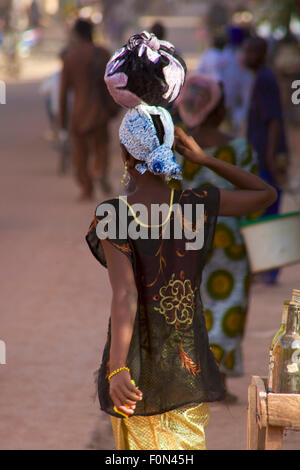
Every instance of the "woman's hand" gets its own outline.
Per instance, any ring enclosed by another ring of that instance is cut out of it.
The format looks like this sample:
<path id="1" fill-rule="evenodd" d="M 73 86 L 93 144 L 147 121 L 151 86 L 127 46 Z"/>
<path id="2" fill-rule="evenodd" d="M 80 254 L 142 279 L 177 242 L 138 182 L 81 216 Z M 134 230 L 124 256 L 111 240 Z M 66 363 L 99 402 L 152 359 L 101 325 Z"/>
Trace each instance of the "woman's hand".
<path id="1" fill-rule="evenodd" d="M 122 371 L 113 376 L 110 381 L 110 396 L 116 408 L 123 413 L 129 416 L 133 414 L 136 406 L 136 402 L 142 399 L 142 392 L 132 383 L 130 373 L 126 370 L 122 370 Z"/>
<path id="2" fill-rule="evenodd" d="M 193 137 L 189 136 L 180 128 L 175 126 L 175 150 L 183 156 L 188 160 L 199 165 L 204 164 L 205 160 L 208 156 L 206 154 L 196 142 Z"/>

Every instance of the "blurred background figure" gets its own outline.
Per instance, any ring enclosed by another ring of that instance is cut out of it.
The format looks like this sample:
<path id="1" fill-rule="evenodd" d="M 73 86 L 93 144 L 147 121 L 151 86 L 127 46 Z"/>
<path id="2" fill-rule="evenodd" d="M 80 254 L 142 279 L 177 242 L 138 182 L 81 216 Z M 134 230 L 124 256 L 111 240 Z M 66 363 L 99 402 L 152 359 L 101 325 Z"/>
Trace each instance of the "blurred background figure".
<path id="1" fill-rule="evenodd" d="M 168 31 L 165 25 L 162 23 L 158 21 L 153 24 L 150 28 L 146 29 L 151 33 L 155 34 L 155 35 L 159 40 L 164 41 L 169 41 L 168 36 Z M 177 54 L 181 56 L 182 55 L 182 51 L 177 41 L 172 40 L 171 42 L 176 49 Z"/>
<path id="2" fill-rule="evenodd" d="M 162 23 L 158 22 L 157 22 L 153 24 L 154 25 L 150 28 L 150 32 L 154 34 L 159 40 L 166 40 L 166 29 L 165 27 Z"/>
<path id="3" fill-rule="evenodd" d="M 217 35 L 213 36 L 210 47 L 204 52 L 198 65 L 196 71 L 200 73 L 205 74 L 219 81 L 223 80 L 223 69 L 224 67 L 223 50 L 226 43 L 226 39 L 222 33 Z"/>
<path id="4" fill-rule="evenodd" d="M 231 131 L 238 135 L 244 135 L 249 104 L 250 94 L 253 81 L 253 73 L 241 65 L 241 48 L 247 34 L 246 29 L 236 26 L 229 26 L 227 29 L 227 43 L 223 51 L 222 58 L 223 69 L 222 80 L 224 87 L 226 99 L 227 115 L 227 122 Z"/>
<path id="5" fill-rule="evenodd" d="M 242 342 L 244 334 L 248 305 L 250 274 L 248 258 L 245 245 L 239 229 L 240 217 L 218 217 L 213 248 L 203 272 L 202 289 L 201 293 L 205 309 L 210 345 L 219 364 L 225 386 L 227 377 L 235 377 L 243 375 Z M 256 172 L 256 156 L 248 142 L 245 138 L 232 136 L 223 132 L 219 128 L 226 116 L 226 106 L 223 85 L 212 78 L 202 74 L 194 73 L 189 76 L 178 101 L 178 113 L 183 125 L 188 132 L 206 152 L 217 158 L 230 163 L 254 173 Z M 202 185 L 210 185 L 225 189 L 234 189 L 231 184 L 209 169 L 184 160 L 183 165 L 185 188 L 196 188 Z M 235 402 L 238 398 L 227 390 L 226 402 Z"/>
<path id="6" fill-rule="evenodd" d="M 53 147 L 57 152 L 59 157 L 58 164 L 58 174 L 64 175 L 70 167 L 71 145 L 70 134 L 67 132 L 60 133 L 59 116 L 59 110 L 60 86 L 62 78 L 62 66 L 57 71 L 53 73 L 43 81 L 40 87 L 40 93 L 44 98 L 45 109 L 49 127 L 45 134 L 45 139 L 52 142 Z M 67 97 L 65 116 L 66 123 L 69 123 L 70 116 L 72 111 L 73 97 L 73 91 L 69 89 Z M 59 55 L 61 62 L 69 49 L 65 47 Z"/>
<path id="7" fill-rule="evenodd" d="M 41 18 L 40 8 L 38 2 L 35 0 L 33 0 L 30 5 L 28 9 L 28 23 L 30 28 L 36 28 L 40 26 L 40 22 Z"/>
<path id="8" fill-rule="evenodd" d="M 54 140 L 58 137 L 59 125 L 59 101 L 60 87 L 62 72 L 62 68 L 52 74 L 43 81 L 40 88 L 40 92 L 44 97 L 45 108 L 50 128 L 46 135 L 46 140 Z M 67 106 L 67 117 L 70 113 L 71 97 L 69 95 Z M 64 57 L 67 52 L 67 49 L 64 49 L 59 56 L 62 61 Z"/>
<path id="9" fill-rule="evenodd" d="M 111 188 L 108 178 L 109 138 L 108 126 L 109 120 L 117 114 L 119 107 L 114 103 L 107 90 L 104 80 L 105 68 L 110 56 L 108 50 L 103 47 L 96 47 L 93 42 L 93 26 L 91 22 L 78 18 L 73 29 L 72 43 L 68 52 L 64 57 L 60 93 L 60 122 L 62 139 L 64 140 L 68 127 L 71 131 L 73 162 L 76 178 L 81 188 L 80 200 L 89 200 L 93 198 L 94 190 L 94 181 L 98 182 L 105 193 L 109 193 Z M 67 122 L 67 99 L 70 89 L 74 94 L 74 102 L 72 108 L 70 126 Z M 94 154 L 93 167 L 90 168 L 89 157 L 91 150 Z"/>
<path id="10" fill-rule="evenodd" d="M 267 182 L 275 187 L 278 193 L 278 198 L 273 205 L 268 208 L 263 215 L 274 215 L 279 214 L 281 198 L 281 189 L 278 182 L 282 183 L 286 174 L 288 165 L 288 150 L 283 119 L 283 116 L 279 86 L 276 77 L 270 68 L 266 66 L 267 48 L 267 43 L 263 38 L 257 37 L 247 39 L 243 48 L 243 59 L 245 66 L 255 74 L 254 82 L 250 100 L 247 128 L 247 135 L 250 143 L 256 151 L 258 155 L 259 175 Z M 269 284 L 276 284 L 279 270 L 273 270 L 263 275 L 265 281 Z"/>
<path id="11" fill-rule="evenodd" d="M 203 54 L 196 71 L 223 83 L 226 97 L 226 125 L 227 129 L 237 135 L 243 135 L 245 130 L 245 126 L 249 103 L 249 99 L 253 78 L 253 73 L 249 70 L 242 66 L 240 58 L 241 48 L 246 35 L 246 30 L 237 26 L 228 26 L 226 31 L 220 30 L 212 36 L 212 44 Z"/>

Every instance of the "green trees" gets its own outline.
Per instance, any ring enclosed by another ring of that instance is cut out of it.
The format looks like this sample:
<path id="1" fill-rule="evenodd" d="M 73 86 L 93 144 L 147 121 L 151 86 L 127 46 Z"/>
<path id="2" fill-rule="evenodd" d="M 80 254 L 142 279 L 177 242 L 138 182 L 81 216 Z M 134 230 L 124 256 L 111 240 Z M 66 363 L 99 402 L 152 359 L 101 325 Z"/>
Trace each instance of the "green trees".
<path id="1" fill-rule="evenodd" d="M 261 22 L 268 21 L 270 24 L 273 31 L 278 28 L 282 28 L 286 31 L 290 30 L 289 29 L 291 20 L 293 17 L 297 17 L 300 19 L 300 0 L 262 0 L 257 2 L 257 5 L 255 9 L 255 15 L 256 19 L 259 23 Z"/>

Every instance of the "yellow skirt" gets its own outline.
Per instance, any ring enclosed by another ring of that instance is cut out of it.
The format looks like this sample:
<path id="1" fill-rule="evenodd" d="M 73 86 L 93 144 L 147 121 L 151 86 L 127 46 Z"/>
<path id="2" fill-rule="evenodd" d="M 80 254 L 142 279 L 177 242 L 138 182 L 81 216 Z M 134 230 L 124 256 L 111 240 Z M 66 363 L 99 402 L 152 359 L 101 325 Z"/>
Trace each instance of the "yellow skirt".
<path id="1" fill-rule="evenodd" d="M 145 416 L 133 416 L 129 418 L 119 418 L 111 417 L 111 419 L 117 450 L 206 450 L 205 432 L 205 428 L 209 420 L 209 406 L 207 402 L 195 405 L 187 405 L 162 414 L 144 417 Z"/>

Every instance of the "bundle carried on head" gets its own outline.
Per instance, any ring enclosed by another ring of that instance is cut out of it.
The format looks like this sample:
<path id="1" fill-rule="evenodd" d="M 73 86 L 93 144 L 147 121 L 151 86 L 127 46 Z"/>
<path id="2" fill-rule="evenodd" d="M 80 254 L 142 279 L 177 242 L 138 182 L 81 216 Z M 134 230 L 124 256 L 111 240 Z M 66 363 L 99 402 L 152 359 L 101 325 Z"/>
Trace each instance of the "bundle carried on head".
<path id="1" fill-rule="evenodd" d="M 116 102 L 122 106 L 129 108 L 133 108 L 143 103 L 152 106 L 167 106 L 177 98 L 184 83 L 186 72 L 186 66 L 183 60 L 177 53 L 173 45 L 166 41 L 161 41 L 157 39 L 155 35 L 145 31 L 140 34 L 134 35 L 130 37 L 127 43 L 112 56 L 107 65 L 105 75 L 105 81 L 109 91 Z"/>

